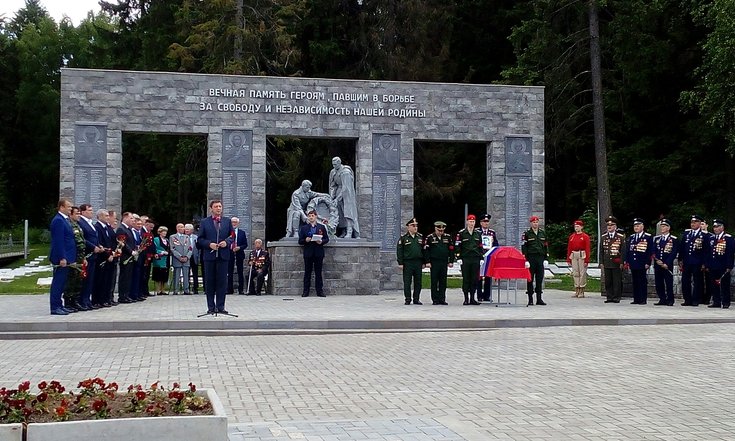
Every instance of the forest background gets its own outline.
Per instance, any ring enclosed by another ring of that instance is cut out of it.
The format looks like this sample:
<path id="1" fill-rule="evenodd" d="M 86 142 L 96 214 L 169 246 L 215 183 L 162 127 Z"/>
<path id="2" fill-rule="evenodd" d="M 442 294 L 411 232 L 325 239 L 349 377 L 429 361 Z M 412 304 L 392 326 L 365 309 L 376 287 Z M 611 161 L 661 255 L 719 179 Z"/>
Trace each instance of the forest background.
<path id="1" fill-rule="evenodd" d="M 306 77 L 537 85 L 545 87 L 546 227 L 552 236 L 556 255 L 560 257 L 572 221 L 583 216 L 588 222 L 588 232 L 595 231 L 597 198 L 591 88 L 589 14 L 593 3 L 599 20 L 608 169 L 612 211 L 627 228 L 635 215 L 654 224 L 662 213 L 673 221 L 675 231 L 685 228 L 692 213 L 728 218 L 735 226 L 735 160 L 735 3 L 731 0 L 212 0 L 134 0 L 100 1 L 101 13 L 89 15 L 76 26 L 66 19 L 56 23 L 37 0 L 30 0 L 12 17 L 0 17 L 0 205 L 7 209 L 2 226 L 10 226 L 28 218 L 32 226 L 47 227 L 58 196 L 59 154 L 59 80 L 62 67 Z M 198 136 L 124 135 L 123 209 L 149 214 L 168 227 L 206 214 L 206 141 Z M 478 215 L 486 210 L 484 145 L 416 143 L 415 212 L 425 231 L 439 215 L 454 229 L 461 228 L 465 204 Z M 291 193 L 305 177 L 313 181 L 315 191 L 327 191 L 326 179 L 333 155 L 342 155 L 344 163 L 355 166 L 353 141 L 268 138 L 268 241 L 283 237 L 285 211 Z"/>

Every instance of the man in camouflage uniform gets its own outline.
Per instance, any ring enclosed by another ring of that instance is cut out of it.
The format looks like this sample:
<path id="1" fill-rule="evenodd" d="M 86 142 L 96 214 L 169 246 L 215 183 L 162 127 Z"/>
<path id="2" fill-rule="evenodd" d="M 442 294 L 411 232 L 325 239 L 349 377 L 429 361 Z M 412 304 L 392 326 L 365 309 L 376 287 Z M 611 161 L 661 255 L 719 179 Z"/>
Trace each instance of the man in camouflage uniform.
<path id="1" fill-rule="evenodd" d="M 72 268 L 69 273 L 66 287 L 63 294 L 65 307 L 68 311 L 75 312 L 88 309 L 80 307 L 79 301 L 82 288 L 82 273 L 83 263 L 85 259 L 85 244 L 83 232 L 78 222 L 81 214 L 79 207 L 73 206 L 70 216 L 70 221 L 74 235 L 76 246 L 76 263 L 78 267 Z"/>
<path id="2" fill-rule="evenodd" d="M 411 305 L 412 296 L 414 305 L 421 305 L 420 298 L 422 270 L 424 263 L 423 252 L 422 248 L 423 238 L 421 234 L 417 232 L 418 224 L 416 219 L 413 218 L 406 223 L 407 229 L 406 234 L 402 235 L 399 240 L 397 246 L 397 259 L 399 267 L 403 273 L 405 305 Z M 411 290 L 412 281 L 413 283 L 413 297 Z"/>
<path id="3" fill-rule="evenodd" d="M 431 276 L 431 285 L 430 285 L 432 301 L 432 305 L 447 305 L 446 298 L 447 272 L 447 268 L 453 266 L 454 258 L 454 247 L 451 236 L 445 233 L 446 223 L 437 220 L 434 224 L 434 232 L 428 235 L 425 239 L 423 245 L 424 260 L 430 268 Z"/>
<path id="4" fill-rule="evenodd" d="M 467 216 L 466 227 L 457 233 L 455 239 L 455 249 L 457 257 L 462 260 L 461 270 L 463 279 L 463 287 L 464 301 L 463 305 L 479 305 L 480 303 L 474 299 L 474 292 L 479 276 L 480 261 L 483 255 L 482 239 L 480 230 L 475 229 L 476 217 L 473 213 Z"/>
<path id="5" fill-rule="evenodd" d="M 544 230 L 539 228 L 539 218 L 536 216 L 532 216 L 528 219 L 532 227 L 523 233 L 522 238 L 522 252 L 526 258 L 530 266 L 531 280 L 527 282 L 528 307 L 533 305 L 534 279 L 535 281 L 536 305 L 546 305 L 542 298 L 543 291 L 544 270 L 548 257 L 548 244 Z"/>

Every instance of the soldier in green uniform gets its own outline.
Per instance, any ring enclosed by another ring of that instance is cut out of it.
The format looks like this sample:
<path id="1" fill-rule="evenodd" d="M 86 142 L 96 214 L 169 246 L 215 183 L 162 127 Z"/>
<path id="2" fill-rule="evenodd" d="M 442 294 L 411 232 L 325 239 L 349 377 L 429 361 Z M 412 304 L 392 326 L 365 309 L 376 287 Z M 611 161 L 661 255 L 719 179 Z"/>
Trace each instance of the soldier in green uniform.
<path id="1" fill-rule="evenodd" d="M 79 207 L 73 207 L 69 219 L 73 230 L 76 246 L 76 261 L 79 267 L 70 270 L 63 296 L 65 308 L 73 312 L 79 311 L 79 302 L 82 286 L 82 275 L 81 271 L 85 255 L 85 244 L 83 232 L 78 223 L 81 213 Z"/>
<path id="2" fill-rule="evenodd" d="M 463 279 L 463 287 L 464 301 L 463 305 L 479 305 L 480 303 L 474 299 L 474 289 L 479 276 L 480 261 L 483 255 L 481 230 L 475 229 L 476 217 L 473 213 L 467 216 L 466 227 L 457 233 L 455 239 L 455 249 L 457 257 L 462 260 L 461 270 Z"/>
<path id="3" fill-rule="evenodd" d="M 542 298 L 542 294 L 544 274 L 544 269 L 546 265 L 548 257 L 548 244 L 544 230 L 539 228 L 539 218 L 536 216 L 532 216 L 528 219 L 532 227 L 523 233 L 522 238 L 522 252 L 529 263 L 530 267 L 531 279 L 527 284 L 528 306 L 533 306 L 534 280 L 535 282 L 536 305 L 546 305 Z"/>
<path id="4" fill-rule="evenodd" d="M 430 234 L 425 238 L 423 246 L 424 254 L 424 260 L 430 268 L 431 276 L 431 285 L 430 285 L 432 301 L 432 305 L 447 305 L 446 298 L 447 272 L 447 267 L 452 267 L 455 259 L 454 252 L 454 247 L 451 236 L 445 233 L 446 223 L 437 220 L 434 224 L 434 232 Z"/>
<path id="5" fill-rule="evenodd" d="M 421 305 L 420 299 L 421 285 L 422 269 L 424 265 L 424 260 L 422 247 L 423 239 L 422 235 L 417 232 L 418 226 L 417 219 L 413 218 L 406 223 L 407 229 L 406 234 L 402 235 L 399 240 L 397 246 L 397 259 L 399 267 L 403 272 L 405 305 L 410 305 L 412 300 L 415 305 Z M 411 290 L 413 281 L 413 297 Z"/>

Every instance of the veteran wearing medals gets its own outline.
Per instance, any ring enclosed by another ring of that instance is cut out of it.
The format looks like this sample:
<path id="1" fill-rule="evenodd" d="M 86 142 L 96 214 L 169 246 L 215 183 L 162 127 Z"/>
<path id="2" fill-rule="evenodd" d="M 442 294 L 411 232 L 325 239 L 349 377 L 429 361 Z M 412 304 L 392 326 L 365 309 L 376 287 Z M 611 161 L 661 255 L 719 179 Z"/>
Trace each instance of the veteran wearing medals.
<path id="1" fill-rule="evenodd" d="M 674 261 L 677 255 L 679 246 L 679 241 L 677 237 L 670 234 L 670 221 L 666 218 L 662 218 L 656 226 L 660 230 L 660 234 L 654 237 L 653 241 L 654 249 L 654 270 L 655 286 L 659 301 L 655 305 L 665 305 L 670 306 L 674 305 L 673 278 Z"/>
<path id="2" fill-rule="evenodd" d="M 538 216 L 531 216 L 529 220 L 531 228 L 523 233 L 522 238 L 522 252 L 530 266 L 531 280 L 527 282 L 528 307 L 533 305 L 534 281 L 535 281 L 536 305 L 546 305 L 542 298 L 543 290 L 544 271 L 545 267 L 548 263 L 548 244 L 544 230 L 539 228 L 539 220 Z"/>
<path id="3" fill-rule="evenodd" d="M 482 238 L 480 230 L 475 229 L 476 217 L 474 214 L 468 214 L 466 221 L 466 227 L 459 231 L 455 237 L 455 248 L 456 256 L 462 260 L 461 270 L 463 281 L 462 288 L 464 296 L 464 300 L 463 305 L 478 305 L 481 303 L 476 301 L 474 295 L 475 288 L 479 277 L 480 261 L 483 255 L 483 249 Z"/>
<path id="4" fill-rule="evenodd" d="M 446 223 L 437 220 L 434 224 L 434 232 L 425 237 L 423 244 L 423 248 L 424 260 L 430 269 L 431 277 L 430 285 L 432 301 L 432 305 L 447 305 L 446 298 L 447 272 L 447 268 L 453 266 L 454 258 L 454 245 L 451 236 L 445 232 L 446 227 Z"/>
<path id="5" fill-rule="evenodd" d="M 410 305 L 412 300 L 414 305 L 423 305 L 420 301 L 422 270 L 424 265 L 423 248 L 423 237 L 418 231 L 418 223 L 416 219 L 412 218 L 406 224 L 407 228 L 407 232 L 400 237 L 397 246 L 397 261 L 400 269 L 402 269 L 403 274 L 405 305 Z"/>
<path id="6" fill-rule="evenodd" d="M 644 231 L 644 222 L 642 218 L 634 218 L 633 223 L 634 233 L 629 236 L 627 240 L 627 252 L 625 260 L 627 266 L 630 270 L 632 278 L 633 292 L 633 300 L 630 304 L 645 305 L 647 302 L 647 280 L 646 273 L 650 265 L 653 252 L 653 243 L 652 236 L 648 233 Z"/>
<path id="7" fill-rule="evenodd" d="M 624 235 L 617 232 L 617 219 L 613 216 L 609 216 L 606 220 L 606 232 L 601 235 L 601 266 L 604 270 L 605 290 L 606 298 L 605 303 L 619 303 L 622 296 L 622 272 L 626 252 Z"/>
<path id="8" fill-rule="evenodd" d="M 721 219 L 713 219 L 713 233 L 709 234 L 707 241 L 707 254 L 705 262 L 705 266 L 706 270 L 709 274 L 710 288 L 712 295 L 712 304 L 707 307 L 712 308 L 723 308 L 728 309 L 730 305 L 731 272 L 735 261 L 735 239 L 729 234 L 725 232 L 725 222 Z"/>
<path id="9" fill-rule="evenodd" d="M 681 306 L 698 306 L 703 295 L 704 283 L 704 278 L 703 267 L 706 255 L 705 250 L 707 245 L 706 241 L 708 234 L 702 230 L 702 217 L 697 215 L 692 215 L 690 223 L 691 229 L 686 229 L 682 237 L 678 256 L 678 260 L 681 272 L 682 293 L 684 300 Z"/>

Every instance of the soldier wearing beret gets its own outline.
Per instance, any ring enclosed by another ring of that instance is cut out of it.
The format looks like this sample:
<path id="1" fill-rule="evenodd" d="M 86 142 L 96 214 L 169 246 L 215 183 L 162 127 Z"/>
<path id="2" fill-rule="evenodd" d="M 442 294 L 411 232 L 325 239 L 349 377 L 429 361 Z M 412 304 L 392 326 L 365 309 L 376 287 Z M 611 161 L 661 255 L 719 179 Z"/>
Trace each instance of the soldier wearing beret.
<path id="1" fill-rule="evenodd" d="M 730 302 L 731 271 L 735 262 L 735 239 L 729 234 L 725 232 L 725 222 L 721 219 L 713 219 L 713 233 L 708 235 L 707 253 L 705 264 L 706 270 L 709 274 L 710 289 L 712 294 L 712 304 L 708 306 L 711 308 L 730 308 Z"/>
<path id="2" fill-rule="evenodd" d="M 644 222 L 642 218 L 634 218 L 633 225 L 634 232 L 627 238 L 627 251 L 625 261 L 627 266 L 631 271 L 633 290 L 633 300 L 631 304 L 643 305 L 647 303 L 647 280 L 646 273 L 650 265 L 653 253 L 653 242 L 651 234 L 644 231 Z"/>
<path id="3" fill-rule="evenodd" d="M 677 255 L 679 246 L 679 242 L 678 238 L 670 233 L 670 222 L 667 218 L 663 218 L 656 224 L 661 233 L 653 238 L 654 251 L 654 274 L 656 291 L 660 301 L 654 305 L 666 305 L 671 306 L 674 304 L 673 281 L 673 275 L 674 261 Z"/>
<path id="4" fill-rule="evenodd" d="M 681 306 L 698 306 L 702 298 L 704 287 L 704 274 L 703 272 L 706 253 L 708 233 L 702 230 L 702 217 L 697 215 L 692 215 L 690 222 L 690 229 L 685 230 L 681 240 L 681 244 L 679 249 L 678 260 L 681 272 L 682 293 L 684 300 Z"/>
<path id="5" fill-rule="evenodd" d="M 544 268 L 548 258 L 548 244 L 544 230 L 539 228 L 539 220 L 538 216 L 530 216 L 529 221 L 531 228 L 525 231 L 522 236 L 522 252 L 530 266 L 531 280 L 527 282 L 528 307 L 533 305 L 534 281 L 535 281 L 536 305 L 546 305 L 542 298 L 543 291 Z"/>
<path id="6" fill-rule="evenodd" d="M 466 227 L 460 230 L 455 237 L 455 250 L 457 257 L 462 260 L 461 270 L 463 279 L 463 284 L 462 288 L 464 296 L 464 300 L 463 305 L 479 305 L 480 303 L 474 299 L 474 292 L 479 276 L 480 260 L 483 256 L 482 239 L 480 231 L 475 228 L 476 218 L 475 214 L 468 214 L 466 222 Z"/>
<path id="7" fill-rule="evenodd" d="M 431 279 L 431 285 L 430 285 L 432 301 L 432 305 L 447 305 L 446 298 L 447 272 L 447 268 L 453 266 L 454 258 L 454 245 L 451 236 L 445 232 L 446 227 L 446 223 L 437 220 L 434 224 L 434 232 L 428 235 L 424 240 L 423 247 L 424 259 L 430 269 Z"/>
<path id="8" fill-rule="evenodd" d="M 492 216 L 489 214 L 484 214 L 480 219 L 480 231 L 483 242 L 483 248 L 486 250 L 500 245 L 495 231 L 489 227 Z M 492 302 L 492 277 L 487 277 L 483 274 L 480 274 L 480 278 L 477 283 L 477 294 L 478 300 Z"/>
<path id="9" fill-rule="evenodd" d="M 403 273 L 405 305 L 410 305 L 412 300 L 415 305 L 421 305 L 420 299 L 422 270 L 424 265 L 423 248 L 423 240 L 422 236 L 418 231 L 418 223 L 416 219 L 412 218 L 406 224 L 407 228 L 407 232 L 399 238 L 397 246 L 397 259 L 399 267 Z M 411 289 L 413 282 L 413 294 Z"/>
<path id="10" fill-rule="evenodd" d="M 601 266 L 604 271 L 605 288 L 606 298 L 605 303 L 619 303 L 622 296 L 622 272 L 626 251 L 624 235 L 617 231 L 617 219 L 613 216 L 609 216 L 606 220 L 606 232 L 601 235 L 601 250 L 602 258 Z"/>

